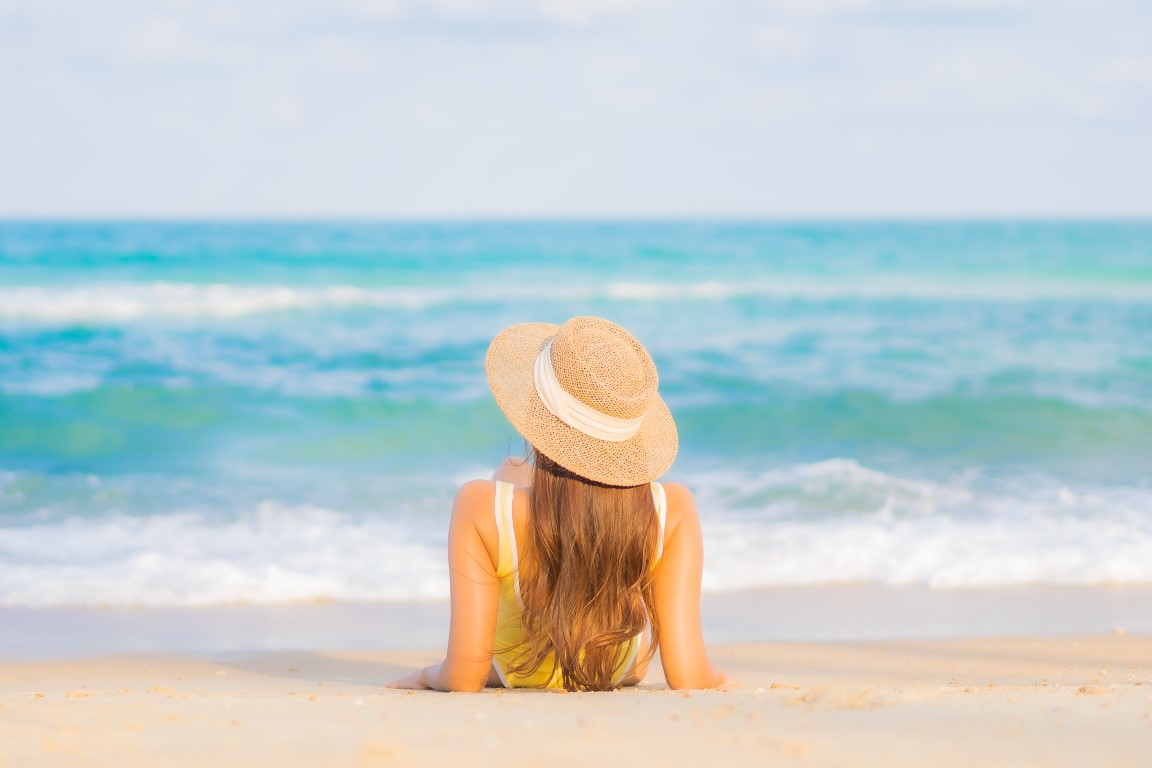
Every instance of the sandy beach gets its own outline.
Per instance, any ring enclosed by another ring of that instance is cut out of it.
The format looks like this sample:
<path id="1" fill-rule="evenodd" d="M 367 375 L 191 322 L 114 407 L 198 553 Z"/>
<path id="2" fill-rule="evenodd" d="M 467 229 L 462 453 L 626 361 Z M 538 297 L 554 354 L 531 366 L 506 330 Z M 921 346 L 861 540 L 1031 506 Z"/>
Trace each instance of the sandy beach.
<path id="1" fill-rule="evenodd" d="M 389 690 L 382 685 L 411 668 L 437 660 L 437 652 L 273 652 L 221 655 L 112 655 L 73 661 L 27 661 L 0 664 L 0 766 L 103 765 L 540 765 L 578 765 L 604 761 L 655 759 L 671 765 L 756 764 L 916 766 L 1023 765 L 1145 766 L 1152 746 L 1152 636 L 1112 635 L 840 643 L 765 643 L 714 647 L 714 659 L 744 682 L 739 691 L 668 691 L 656 668 L 639 688 L 607 694 L 563 694 L 494 690 L 473 695 Z"/>

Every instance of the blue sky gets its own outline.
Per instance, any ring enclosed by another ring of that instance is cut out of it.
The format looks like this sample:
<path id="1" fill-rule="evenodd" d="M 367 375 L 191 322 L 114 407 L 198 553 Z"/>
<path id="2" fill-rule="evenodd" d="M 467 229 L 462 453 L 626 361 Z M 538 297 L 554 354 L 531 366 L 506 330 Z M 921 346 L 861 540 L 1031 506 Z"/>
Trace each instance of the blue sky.
<path id="1" fill-rule="evenodd" d="M 780 216 L 1151 215 L 1152 205 L 1152 4 L 1136 0 L 545 0 L 252 0 L 238 3 L 168 0 L 0 0 L 0 216 Z"/>

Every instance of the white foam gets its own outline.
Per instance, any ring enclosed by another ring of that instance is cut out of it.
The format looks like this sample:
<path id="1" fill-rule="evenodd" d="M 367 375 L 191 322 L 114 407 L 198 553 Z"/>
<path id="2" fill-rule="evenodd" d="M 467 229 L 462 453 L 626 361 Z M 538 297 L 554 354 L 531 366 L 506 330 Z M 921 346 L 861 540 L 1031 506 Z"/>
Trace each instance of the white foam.
<path id="1" fill-rule="evenodd" d="M 272 501 L 260 503 L 252 513 L 227 523 L 215 523 L 198 514 L 177 514 L 158 517 L 109 516 L 93 519 L 72 518 L 59 522 L 0 529 L 0 605 L 44 606 L 59 605 L 199 605 L 229 603 L 271 603 L 325 600 L 405 600 L 437 598 L 447 595 L 447 577 L 442 543 L 427 545 L 392 521 L 354 517 L 317 507 L 290 507 Z"/>
<path id="2" fill-rule="evenodd" d="M 994 280 L 963 278 L 926 278 L 898 275 L 885 276 L 862 275 L 820 278 L 793 276 L 784 276 L 769 280 L 732 282 L 709 280 L 692 283 L 618 282 L 607 286 L 601 295 L 611 299 L 634 301 L 722 300 L 745 297 L 823 300 L 849 298 L 878 300 L 889 299 L 1024 301 L 1038 299 L 1085 299 L 1138 300 L 1152 298 L 1152 284 L 1135 282 L 1073 281 L 1046 279 L 1030 279 L 1001 276 Z"/>
<path id="3" fill-rule="evenodd" d="M 265 313 L 333 307 L 371 306 L 383 307 L 419 308 L 440 298 L 441 292 L 427 289 L 416 291 L 376 289 L 370 290 L 352 286 L 330 286 L 315 288 L 268 285 L 188 284 L 154 283 L 51 288 L 35 286 L 0 288 L 0 317 L 51 321 L 84 320 L 128 321 L 151 317 L 234 317 Z"/>
<path id="4" fill-rule="evenodd" d="M 979 587 L 1042 584 L 1087 585 L 1152 584 L 1152 530 L 1137 530 L 1120 520 L 1096 521 L 1065 517 L 1018 520 L 962 520 L 933 516 L 925 519 L 882 521 L 878 518 L 818 523 L 785 522 L 757 529 L 718 521 L 703 525 L 709 552 L 704 579 L 705 590 L 719 591 L 764 586 L 867 582 L 894 585 L 927 585 L 935 587 Z"/>
<path id="5" fill-rule="evenodd" d="M 1071 487 L 1040 477 L 996 483 L 968 474 L 939 483 L 895 477 L 841 458 L 750 475 L 734 471 L 698 473 L 683 479 L 695 489 L 706 538 L 705 590 L 717 593 L 756 587 L 864 582 L 949 588 L 1050 584 L 1075 585 L 1152 584 L 1152 488 Z M 394 601 L 448 597 L 445 543 L 449 502 L 441 493 L 429 509 L 426 490 L 414 499 L 396 499 L 397 517 L 345 512 L 319 506 L 287 504 L 273 500 L 234 504 L 224 516 L 189 511 L 158 515 L 129 515 L 111 510 L 93 517 L 91 506 L 104 497 L 123 505 L 123 494 L 100 495 L 99 482 L 81 505 L 87 516 L 36 515 L 17 474 L 0 475 L 0 501 L 27 510 L 18 522 L 0 528 L 0 606 L 110 605 L 145 606 L 317 601 Z M 185 496 L 191 491 L 172 489 L 168 496 Z M 461 472 L 459 480 L 479 473 Z"/>
<path id="6" fill-rule="evenodd" d="M 472 284 L 450 287 L 363 287 L 351 285 L 306 286 L 209 284 L 152 282 L 77 286 L 11 286 L 0 288 L 0 319 L 20 319 L 46 322 L 91 321 L 122 322 L 154 317 L 213 317 L 226 318 L 285 311 L 370 307 L 414 310 L 445 303 L 520 301 L 606 300 L 613 301 L 714 301 L 745 297 L 822 300 L 840 298 L 882 299 L 891 298 L 1013 301 L 1039 299 L 1076 299 L 1137 300 L 1152 299 L 1152 284 L 1054 281 L 992 280 L 975 281 L 926 279 L 895 276 L 886 278 L 826 279 L 788 277 L 765 281 L 737 282 L 712 280 L 688 283 L 635 282 L 593 283 L 585 286 L 553 283 L 508 285 Z"/>
<path id="7" fill-rule="evenodd" d="M 1022 477 L 994 483 L 969 472 L 940 483 L 903 479 L 861 466 L 853 460 L 838 459 L 776 470 L 752 479 L 730 471 L 698 476 L 700 508 L 716 512 L 702 515 L 708 554 L 704 588 L 719 591 L 764 586 L 856 582 L 943 587 L 965 587 L 1040 584 L 1152 584 L 1152 490 L 1140 487 L 1071 489 L 1049 478 Z"/>

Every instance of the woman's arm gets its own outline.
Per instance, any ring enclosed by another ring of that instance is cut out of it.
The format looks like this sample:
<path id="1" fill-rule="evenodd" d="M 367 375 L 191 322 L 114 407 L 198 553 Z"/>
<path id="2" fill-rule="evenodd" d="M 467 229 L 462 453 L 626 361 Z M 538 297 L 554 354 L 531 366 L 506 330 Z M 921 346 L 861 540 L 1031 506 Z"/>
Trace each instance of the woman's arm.
<path id="1" fill-rule="evenodd" d="M 660 624 L 659 650 L 666 681 L 671 688 L 730 688 L 739 685 L 737 681 L 710 664 L 704 644 L 700 616 L 700 601 L 703 555 L 702 535 L 693 497 L 688 489 L 676 484 L 664 484 L 668 505 L 668 527 L 663 554 L 658 567 L 654 587 L 655 608 Z"/>
<path id="2" fill-rule="evenodd" d="M 480 527 L 489 524 L 493 527 L 494 488 L 492 481 L 471 481 L 460 488 L 454 501 L 448 539 L 451 597 L 451 620 L 447 651 L 444 662 L 422 669 L 390 684 L 393 688 L 428 688 L 445 691 L 479 691 L 485 686 L 491 669 L 498 608 L 498 583 L 494 558 L 485 545 Z"/>

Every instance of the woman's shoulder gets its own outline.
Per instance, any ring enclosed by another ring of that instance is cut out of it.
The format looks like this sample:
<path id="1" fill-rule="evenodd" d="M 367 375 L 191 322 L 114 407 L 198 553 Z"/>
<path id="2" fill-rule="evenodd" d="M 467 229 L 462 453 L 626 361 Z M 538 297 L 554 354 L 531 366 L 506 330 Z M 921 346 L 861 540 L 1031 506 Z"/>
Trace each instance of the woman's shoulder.
<path id="1" fill-rule="evenodd" d="M 679 483 L 669 482 L 661 482 L 670 510 L 674 506 L 681 508 L 688 508 L 695 509 L 695 501 L 692 492 L 685 486 Z"/>
<path id="2" fill-rule="evenodd" d="M 499 536 L 495 520 L 494 509 L 497 485 L 496 481 L 479 479 L 465 482 L 457 491 L 452 511 L 452 527 L 475 528 L 494 565 L 498 563 L 499 545 Z"/>
<path id="3" fill-rule="evenodd" d="M 487 498 L 490 502 L 494 495 L 497 484 L 497 481 L 485 479 L 474 479 L 463 483 L 458 489 L 456 495 L 457 501 L 462 500 L 467 502 L 471 502 Z"/>
<path id="4" fill-rule="evenodd" d="M 685 486 L 679 483 L 667 482 L 661 482 L 666 500 L 666 528 L 669 535 L 685 519 L 695 519 L 697 515 L 695 500 L 691 491 Z"/>
<path id="5" fill-rule="evenodd" d="M 453 506 L 453 515 L 477 520 L 492 517 L 498 482 L 493 480 L 478 479 L 465 482 L 457 490 Z"/>

